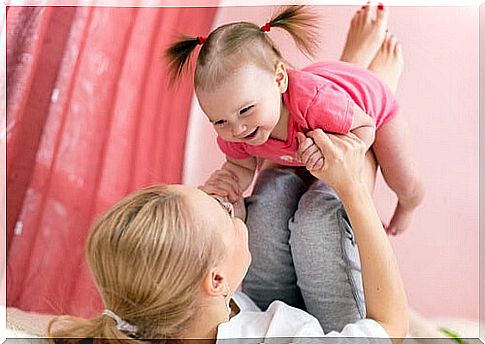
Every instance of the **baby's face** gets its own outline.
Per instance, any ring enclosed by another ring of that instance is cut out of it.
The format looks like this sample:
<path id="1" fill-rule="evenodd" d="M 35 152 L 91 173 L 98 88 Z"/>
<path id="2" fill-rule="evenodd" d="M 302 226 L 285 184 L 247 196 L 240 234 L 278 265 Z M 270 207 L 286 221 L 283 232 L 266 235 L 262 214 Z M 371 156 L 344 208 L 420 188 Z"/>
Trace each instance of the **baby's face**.
<path id="1" fill-rule="evenodd" d="M 213 91 L 198 90 L 197 96 L 202 109 L 209 119 L 220 137 L 226 141 L 235 142 L 242 142 L 252 145 L 261 145 L 267 141 L 279 120 L 282 103 L 281 93 L 285 90 L 280 86 L 281 71 L 270 72 L 252 64 L 247 64 L 238 69 L 223 83 Z"/>

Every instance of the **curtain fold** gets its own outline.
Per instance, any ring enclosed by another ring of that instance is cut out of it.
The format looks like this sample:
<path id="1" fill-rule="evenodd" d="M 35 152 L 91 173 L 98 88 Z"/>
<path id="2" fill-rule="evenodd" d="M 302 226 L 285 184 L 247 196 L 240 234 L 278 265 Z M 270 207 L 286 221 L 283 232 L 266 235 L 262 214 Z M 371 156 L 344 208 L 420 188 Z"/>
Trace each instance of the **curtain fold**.
<path id="1" fill-rule="evenodd" d="M 167 69 L 162 50 L 180 33 L 196 36 L 209 33 L 217 8 L 13 7 L 9 7 L 7 18 L 7 305 L 31 311 L 92 316 L 103 306 L 89 275 L 84 255 L 84 246 L 89 227 L 97 215 L 132 190 L 155 183 L 181 183 L 187 123 L 193 89 L 191 76 L 187 75 L 177 87 L 169 88 Z"/>

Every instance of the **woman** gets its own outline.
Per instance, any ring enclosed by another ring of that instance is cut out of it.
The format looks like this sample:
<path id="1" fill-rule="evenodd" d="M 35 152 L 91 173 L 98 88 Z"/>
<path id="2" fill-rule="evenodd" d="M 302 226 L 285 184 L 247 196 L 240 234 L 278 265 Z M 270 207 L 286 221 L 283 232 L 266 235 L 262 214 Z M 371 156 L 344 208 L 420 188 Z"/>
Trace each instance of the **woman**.
<path id="1" fill-rule="evenodd" d="M 248 247 L 246 226 L 239 218 L 233 217 L 231 205 L 219 202 L 198 189 L 177 185 L 151 187 L 130 195 L 112 208 L 96 223 L 89 237 L 87 249 L 89 265 L 106 307 L 105 311 L 93 319 L 63 318 L 54 321 L 49 328 L 49 335 L 66 337 L 141 338 L 201 338 L 215 340 L 225 338 L 292 337 L 325 336 L 324 332 L 317 319 L 304 311 L 276 301 L 263 313 L 246 296 L 234 292 L 245 276 L 251 260 Z M 363 172 L 365 149 L 363 142 L 351 134 L 347 136 L 328 135 L 319 130 L 308 134 L 326 157 L 324 168 L 313 172 L 314 176 L 333 188 L 344 205 L 359 247 L 367 314 L 367 318 L 345 326 L 340 333 L 332 332 L 326 335 L 370 337 L 404 337 L 407 330 L 407 303 L 397 263 L 373 203 Z"/>

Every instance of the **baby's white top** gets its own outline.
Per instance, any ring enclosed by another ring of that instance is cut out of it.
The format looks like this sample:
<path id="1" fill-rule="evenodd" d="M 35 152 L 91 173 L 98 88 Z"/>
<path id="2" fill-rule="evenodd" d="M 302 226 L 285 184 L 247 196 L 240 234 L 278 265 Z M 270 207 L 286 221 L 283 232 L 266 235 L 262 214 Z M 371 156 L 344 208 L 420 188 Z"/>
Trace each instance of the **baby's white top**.
<path id="1" fill-rule="evenodd" d="M 282 337 L 296 338 L 309 337 L 340 337 L 339 343 L 345 343 L 345 337 L 362 337 L 357 340 L 349 341 L 349 343 L 368 343 L 377 342 L 381 344 L 387 343 L 391 343 L 388 335 L 381 325 L 375 321 L 370 319 L 364 319 L 360 320 L 355 323 L 346 325 L 341 332 L 337 332 L 333 331 L 325 334 L 319 322 L 315 317 L 300 309 L 288 305 L 280 301 L 273 301 L 265 312 L 261 311 L 256 305 L 248 296 L 241 292 L 237 292 L 233 297 L 234 302 L 237 304 L 241 311 L 227 322 L 221 323 L 218 327 L 218 332 L 217 339 L 244 338 L 259 338 Z M 380 338 L 377 341 L 372 338 Z M 388 338 L 386 341 L 381 338 Z"/>

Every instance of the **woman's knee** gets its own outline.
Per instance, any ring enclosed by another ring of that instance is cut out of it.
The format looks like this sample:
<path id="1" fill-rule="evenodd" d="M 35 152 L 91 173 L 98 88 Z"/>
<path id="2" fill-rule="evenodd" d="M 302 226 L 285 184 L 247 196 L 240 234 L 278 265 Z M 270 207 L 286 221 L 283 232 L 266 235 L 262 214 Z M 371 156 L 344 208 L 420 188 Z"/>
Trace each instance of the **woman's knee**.
<path id="1" fill-rule="evenodd" d="M 258 176 L 253 191 L 252 196 L 248 198 L 247 202 L 255 198 L 257 198 L 258 203 L 273 204 L 280 207 L 281 204 L 297 202 L 300 197 L 305 191 L 306 188 L 304 183 L 291 169 L 275 168 L 269 168 L 261 171 Z"/>

